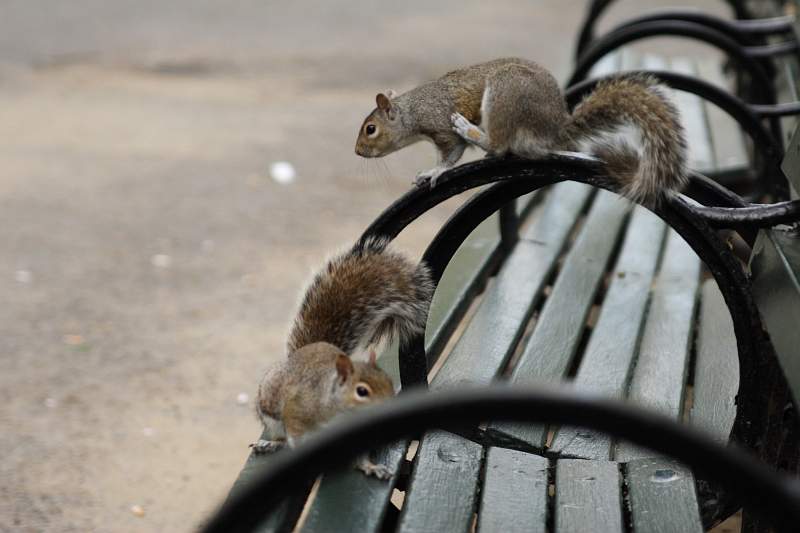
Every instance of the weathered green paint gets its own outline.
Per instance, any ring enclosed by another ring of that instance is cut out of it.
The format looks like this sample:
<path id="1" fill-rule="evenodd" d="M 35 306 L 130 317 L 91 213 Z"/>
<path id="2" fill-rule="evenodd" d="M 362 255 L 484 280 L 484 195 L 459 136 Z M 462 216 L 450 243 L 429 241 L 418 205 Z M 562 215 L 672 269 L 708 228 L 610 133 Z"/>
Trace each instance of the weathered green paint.
<path id="1" fill-rule="evenodd" d="M 628 396 L 631 401 L 676 419 L 681 415 L 692 337 L 700 271 L 700 261 L 688 244 L 671 229 L 668 233 L 665 252 L 657 279 Z M 626 442 L 619 442 L 615 458 L 620 461 L 628 461 L 636 458 L 650 456 L 652 452 L 633 446 Z"/>
<path id="2" fill-rule="evenodd" d="M 287 498 L 278 507 L 266 520 L 255 529 L 255 533 L 281 533 L 291 531 L 294 523 L 299 516 L 308 493 L 311 487 L 309 485 L 308 489 Z M 256 454 L 251 452 L 230 491 L 228 495 L 228 500 L 235 497 L 240 493 L 246 490 L 254 480 L 258 479 L 258 477 L 269 464 L 272 454 Z M 269 434 L 265 429 L 260 438 L 269 439 Z"/>
<path id="3" fill-rule="evenodd" d="M 651 286 L 666 233 L 666 225 L 657 217 L 643 207 L 637 207 L 631 218 L 620 254 L 611 277 L 611 281 L 603 302 L 598 320 L 593 330 L 574 381 L 576 388 L 613 397 L 621 397 L 625 394 L 638 345 L 649 299 Z M 611 440 L 607 435 L 589 430 L 569 427 L 559 429 L 550 450 L 565 456 L 608 460 L 610 456 Z"/>
<path id="4" fill-rule="evenodd" d="M 697 340 L 691 423 L 706 431 L 721 444 L 727 444 L 736 413 L 736 405 L 735 400 L 739 384 L 738 351 L 731 317 L 722 295 L 714 281 L 708 279 L 702 286 Z"/>
<path id="5" fill-rule="evenodd" d="M 343 531 L 380 532 L 383 520 L 390 503 L 391 495 L 397 479 L 383 480 L 368 476 L 351 466 L 345 466 L 340 470 L 322 477 L 316 496 L 311 504 L 301 532 L 324 532 L 337 533 Z M 372 459 L 377 463 L 387 465 L 397 473 L 404 459 L 408 443 L 404 441 L 382 448 Z"/>
<path id="6" fill-rule="evenodd" d="M 621 479 L 618 462 L 569 459 L 562 459 L 557 462 L 555 482 L 555 533 L 597 532 L 610 533 L 623 533 L 623 520 L 621 486 Z"/>
<path id="7" fill-rule="evenodd" d="M 800 235 L 789 231 L 774 229 L 760 232 L 756 241 L 750 265 L 752 273 L 752 288 L 755 299 L 785 375 L 796 402 L 800 401 Z"/>
<path id="8" fill-rule="evenodd" d="M 550 382 L 564 377 L 578 348 L 588 315 L 614 249 L 630 206 L 628 202 L 607 191 L 600 191 L 572 248 L 568 253 L 552 291 L 541 312 L 532 334 L 519 361 L 513 371 L 510 380 L 516 383 Z M 491 432 L 504 434 L 525 442 L 536 448 L 543 447 L 547 429 L 543 426 L 517 423 L 499 423 L 490 425 Z"/>
<path id="9" fill-rule="evenodd" d="M 484 479 L 478 516 L 478 531 L 485 533 L 503 532 L 508 533 L 546 533 L 548 487 L 548 460 L 540 456 L 502 448 L 490 448 L 487 454 Z"/>
<path id="10" fill-rule="evenodd" d="M 678 463 L 669 459 L 657 458 L 647 458 L 632 461 L 626 464 L 626 478 L 633 531 L 652 533 L 701 533 L 703 530 L 696 496 L 695 483 L 690 471 Z"/>
<path id="11" fill-rule="evenodd" d="M 592 194 L 590 188 L 577 183 L 564 183 L 553 187 L 532 224 L 522 232 L 520 241 L 503 265 L 492 284 L 487 290 L 476 312 L 462 336 L 430 385 L 435 388 L 458 385 L 465 382 L 482 384 L 490 382 L 501 369 L 513 350 L 550 273 L 554 269 L 558 255 L 565 245 L 569 233 L 584 205 Z"/>
<path id="12" fill-rule="evenodd" d="M 429 431 L 423 438 L 420 445 L 411 481 L 403 505 L 398 531 L 420 533 L 439 533 L 445 531 L 460 531 L 467 532 L 471 528 L 477 501 L 477 488 L 482 462 L 483 450 L 480 445 L 456 435 L 443 431 Z"/>

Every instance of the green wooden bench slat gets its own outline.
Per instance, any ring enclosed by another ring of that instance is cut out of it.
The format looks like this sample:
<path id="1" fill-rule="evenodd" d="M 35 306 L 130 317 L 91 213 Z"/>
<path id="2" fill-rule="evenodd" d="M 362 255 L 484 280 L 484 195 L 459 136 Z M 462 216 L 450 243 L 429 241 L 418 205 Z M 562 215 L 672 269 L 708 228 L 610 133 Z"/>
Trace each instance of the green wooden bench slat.
<path id="1" fill-rule="evenodd" d="M 341 470 L 322 477 L 315 498 L 311 503 L 301 531 L 306 532 L 325 532 L 336 533 L 342 531 L 380 532 L 382 524 L 389 505 L 396 479 L 388 480 L 380 480 L 366 475 L 352 467 L 345 467 Z M 387 465 L 397 473 L 405 457 L 408 443 L 403 441 L 381 448 L 373 458 L 377 463 Z"/>
<path id="2" fill-rule="evenodd" d="M 630 461 L 626 466 L 626 477 L 631 514 L 632 530 L 637 532 L 660 533 L 690 533 L 703 531 L 696 495 L 694 479 L 685 467 L 674 461 L 663 458 L 649 458 Z"/>
<path id="3" fill-rule="evenodd" d="M 512 382 L 534 382 L 561 378 L 565 375 L 577 351 L 587 317 L 619 237 L 619 233 L 630 210 L 630 203 L 607 191 L 600 191 L 572 248 L 565 259 L 562 269 L 544 306 L 525 349 L 510 378 Z M 510 436 L 523 441 L 537 448 L 543 447 L 547 429 L 543 426 L 517 423 L 499 423 L 490 425 L 491 432 Z"/>
<path id="4" fill-rule="evenodd" d="M 281 503 L 274 512 L 269 515 L 266 520 L 255 529 L 253 533 L 273 533 L 291 531 L 295 521 L 299 516 L 310 487 L 308 489 L 288 498 Z M 227 496 L 229 500 L 247 489 L 252 481 L 257 479 L 273 455 L 267 454 L 256 454 L 251 452 Z M 272 438 L 265 429 L 262 433 L 261 438 L 266 439 Z"/>
<path id="5" fill-rule="evenodd" d="M 702 172 L 707 172 L 718 167 L 711 141 L 705 106 L 701 98 L 687 92 L 675 91 L 675 102 L 681 113 L 681 117 L 685 128 L 689 150 L 688 155 L 688 162 L 689 166 Z M 670 70 L 690 76 L 697 76 L 697 69 L 693 62 L 685 58 L 673 58 L 670 62 Z"/>
<path id="6" fill-rule="evenodd" d="M 469 325 L 432 381 L 432 388 L 452 386 L 467 381 L 487 384 L 497 375 L 512 352 L 538 299 L 566 241 L 584 206 L 592 196 L 592 189 L 584 185 L 568 182 L 556 185 L 550 190 L 533 223 L 522 231 L 520 240 L 499 271 L 493 284 L 488 288 Z M 407 498 L 403 511 L 407 525 L 416 523 L 414 517 L 419 511 L 409 512 L 409 503 L 418 508 L 426 506 L 423 495 L 441 491 L 440 480 L 449 480 L 454 475 L 453 464 L 441 459 L 441 449 L 465 447 L 469 441 L 455 435 L 437 432 L 432 443 L 426 433 L 415 459 L 415 466 L 410 483 L 410 496 L 414 489 L 419 496 L 417 500 Z M 459 500 L 471 500 L 476 492 L 478 479 L 459 474 L 448 489 L 449 497 Z"/>
<path id="7" fill-rule="evenodd" d="M 759 232 L 750 265 L 753 280 L 752 291 L 789 386 L 792 391 L 795 402 L 800 401 L 800 326 L 800 257 L 800 234 L 775 229 Z"/>
<path id="8" fill-rule="evenodd" d="M 548 488 L 547 459 L 539 456 L 508 449 L 492 447 L 488 450 L 485 469 L 485 476 L 478 516 L 478 531 L 488 533 L 498 532 L 511 533 L 546 533 Z"/>
<path id="9" fill-rule="evenodd" d="M 748 152 L 745 141 L 745 136 L 741 129 L 735 121 L 714 105 L 706 104 L 705 107 L 716 165 L 715 171 L 718 175 L 723 171 L 728 172 L 737 170 L 742 171 L 749 165 Z M 718 61 L 708 60 L 699 60 L 697 64 L 697 74 L 699 78 L 715 85 L 727 91 L 731 90 L 730 85 L 724 76 L 721 66 Z"/>
<path id="10" fill-rule="evenodd" d="M 481 291 L 493 267 L 501 257 L 500 246 L 499 217 L 495 213 L 478 226 L 459 248 L 448 265 L 439 283 L 430 308 L 426 330 L 426 353 L 438 353 L 446 342 L 450 333 L 465 312 L 474 296 Z M 379 364 L 392 378 L 395 384 L 399 383 L 398 347 L 396 341 L 378 357 Z"/>
<path id="11" fill-rule="evenodd" d="M 623 523 L 620 468 L 617 462 L 573 459 L 562 459 L 557 462 L 555 484 L 555 533 L 572 533 L 594 531 L 606 533 L 623 532 Z"/>
<path id="12" fill-rule="evenodd" d="M 534 222 L 522 232 L 520 240 L 497 274 L 494 284 L 488 288 L 472 320 L 433 380 L 431 386 L 436 388 L 468 382 L 477 383 L 488 383 L 495 377 L 511 354 L 537 301 L 576 220 L 592 192 L 587 186 L 574 183 L 563 183 L 554 186 L 541 207 L 542 211 Z"/>
<path id="13" fill-rule="evenodd" d="M 650 293 L 650 289 L 666 233 L 666 225 L 659 218 L 643 207 L 637 207 L 631 218 L 619 258 L 614 269 L 602 307 L 574 381 L 577 388 L 614 397 L 623 397 L 628 384 L 631 368 L 638 345 Z M 566 427 L 559 430 L 550 448 L 553 452 L 571 457 L 609 460 L 612 441 L 607 435 L 584 429 Z"/>
<path id="14" fill-rule="evenodd" d="M 439 533 L 445 531 L 468 531 L 472 525 L 477 496 L 477 488 L 481 467 L 483 450 L 480 445 L 456 435 L 440 430 L 427 432 L 421 441 L 411 483 L 405 497 L 399 524 L 398 531 L 419 533 L 424 532 Z"/>
<path id="15" fill-rule="evenodd" d="M 697 341 L 691 423 L 705 430 L 721 444 L 727 444 L 736 412 L 735 398 L 738 390 L 739 376 L 736 340 L 731 317 L 722 295 L 713 279 L 703 282 Z"/>
<path id="16" fill-rule="evenodd" d="M 681 415 L 690 352 L 701 265 L 699 259 L 686 242 L 671 229 L 668 233 L 665 252 L 657 279 L 628 396 L 634 402 L 659 411 L 677 420 Z M 648 451 L 633 446 L 626 442 L 619 442 L 615 458 L 621 462 L 653 454 Z"/>

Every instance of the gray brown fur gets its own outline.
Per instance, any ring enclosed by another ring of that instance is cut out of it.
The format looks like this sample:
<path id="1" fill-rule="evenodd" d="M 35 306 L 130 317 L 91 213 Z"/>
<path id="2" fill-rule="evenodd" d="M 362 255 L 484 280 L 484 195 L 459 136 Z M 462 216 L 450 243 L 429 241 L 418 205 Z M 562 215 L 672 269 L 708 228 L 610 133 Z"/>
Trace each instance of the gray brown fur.
<path id="1" fill-rule="evenodd" d="M 288 350 L 290 354 L 305 345 L 322 341 L 335 345 L 350 356 L 358 349 L 398 335 L 402 341 L 424 331 L 428 306 L 433 293 L 433 285 L 427 267 L 414 265 L 403 255 L 387 248 L 388 241 L 380 239 L 368 239 L 346 252 L 331 259 L 325 267 L 319 271 L 307 289 L 288 340 Z"/>
<path id="2" fill-rule="evenodd" d="M 299 439 L 305 434 L 315 430 L 344 411 L 357 407 L 359 403 L 354 396 L 354 388 L 360 384 L 368 384 L 372 393 L 371 401 L 380 401 L 392 396 L 394 392 L 391 380 L 386 374 L 372 363 L 347 360 L 351 365 L 346 377 L 342 378 L 337 369 L 336 360 L 340 357 L 347 357 L 340 349 L 327 343 L 319 342 L 302 347 L 280 364 L 276 365 L 265 375 L 259 388 L 257 409 L 262 419 L 267 425 L 279 420 L 283 423 L 286 435 L 293 440 Z"/>
<path id="3" fill-rule="evenodd" d="M 286 436 L 290 446 L 308 432 L 315 430 L 340 414 L 366 404 L 384 400 L 394 394 L 393 383 L 386 373 L 377 366 L 373 356 L 369 362 L 351 361 L 350 356 L 359 348 L 366 347 L 397 334 L 402 340 L 424 331 L 428 307 L 433 294 L 433 284 L 427 267 L 414 265 L 407 257 L 388 249 L 388 240 L 368 238 L 330 260 L 316 275 L 306 291 L 288 340 L 288 357 L 269 368 L 258 387 L 257 413 L 274 440 L 259 442 L 253 449 L 264 451 L 276 449 Z M 370 475 L 387 476 L 387 471 L 382 467 L 361 459 L 359 467 Z M 371 393 L 366 397 L 357 397 L 358 387 L 367 387 Z"/>
<path id="4" fill-rule="evenodd" d="M 632 75 L 599 84 L 596 89 L 577 106 L 566 130 L 568 138 L 576 143 L 593 139 L 601 141 L 595 153 L 606 160 L 620 182 L 623 194 L 635 201 L 655 205 L 667 191 L 680 191 L 687 184 L 686 161 L 686 144 L 678 111 L 664 94 L 664 90 L 653 76 Z M 631 123 L 639 127 L 642 135 L 643 154 L 640 159 L 631 148 L 603 146 L 602 136 Z"/>
<path id="5" fill-rule="evenodd" d="M 686 183 L 685 158 L 685 143 L 678 113 L 653 77 L 631 76 L 601 84 L 570 115 L 556 81 L 546 69 L 534 62 L 517 58 L 503 58 L 452 71 L 437 79 L 390 99 L 381 93 L 376 99 L 378 105 L 363 122 L 356 144 L 356 153 L 365 157 L 381 157 L 422 139 L 433 141 L 439 152 L 439 165 L 432 170 L 421 173 L 419 177 L 432 179 L 432 187 L 439 173 L 455 164 L 468 144 L 479 145 L 495 156 L 510 153 L 523 157 L 540 158 L 552 151 L 570 150 L 591 145 L 590 150 L 607 161 L 609 173 L 619 182 L 623 195 L 654 206 L 668 190 L 680 190 Z M 610 137 L 622 127 L 631 124 L 641 130 L 643 145 L 641 160 L 631 146 L 610 144 Z M 454 128 L 456 115 L 464 116 L 475 128 L 465 133 Z M 369 126 L 377 130 L 369 135 Z"/>

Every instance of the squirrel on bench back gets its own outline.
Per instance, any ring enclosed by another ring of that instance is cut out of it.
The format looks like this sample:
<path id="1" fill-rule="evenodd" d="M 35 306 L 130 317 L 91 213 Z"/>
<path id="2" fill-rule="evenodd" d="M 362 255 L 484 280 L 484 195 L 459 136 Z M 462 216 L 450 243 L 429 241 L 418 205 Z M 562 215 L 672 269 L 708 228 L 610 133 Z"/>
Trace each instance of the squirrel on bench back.
<path id="1" fill-rule="evenodd" d="M 433 188 L 440 174 L 456 164 L 468 145 L 476 145 L 495 157 L 510 154 L 533 159 L 542 158 L 553 152 L 584 150 L 605 161 L 607 173 L 619 184 L 621 193 L 632 200 L 651 206 L 656 204 L 670 191 L 680 191 L 686 184 L 686 145 L 678 111 L 667 98 L 664 90 L 653 76 L 631 75 L 600 83 L 570 114 L 559 86 L 550 72 L 533 61 L 515 58 L 502 58 L 453 71 L 398 96 L 392 90 L 376 95 L 376 108 L 365 119 L 359 131 L 355 152 L 362 157 L 381 157 L 421 140 L 430 140 L 439 150 L 439 162 L 435 168 L 418 174 L 416 182 L 419 186 L 429 181 Z M 635 128 L 641 137 L 642 154 L 619 136 L 627 126 Z"/>
<path id="2" fill-rule="evenodd" d="M 272 452 L 286 445 L 293 447 L 307 434 L 326 425 L 337 416 L 358 407 L 385 400 L 395 394 L 391 378 L 376 365 L 374 345 L 397 335 L 402 341 L 424 331 L 428 308 L 435 287 L 425 264 L 415 265 L 403 255 L 388 249 L 388 240 L 368 238 L 328 262 L 316 275 L 306 291 L 287 343 L 288 357 L 270 368 L 262 379 L 257 395 L 257 413 L 274 440 L 261 440 L 252 445 L 256 453 Z M 392 473 L 386 466 L 373 464 L 364 457 L 355 465 L 369 475 L 387 479 Z M 350 357 L 365 350 L 370 352 L 369 361 L 352 361 Z"/>

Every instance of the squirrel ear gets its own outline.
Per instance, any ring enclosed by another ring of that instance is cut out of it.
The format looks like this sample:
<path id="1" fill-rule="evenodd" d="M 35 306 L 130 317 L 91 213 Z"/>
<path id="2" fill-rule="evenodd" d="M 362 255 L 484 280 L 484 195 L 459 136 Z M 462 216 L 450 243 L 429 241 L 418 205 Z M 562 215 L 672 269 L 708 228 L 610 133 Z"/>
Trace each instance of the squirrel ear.
<path id="1" fill-rule="evenodd" d="M 376 367 L 377 365 L 376 360 L 377 356 L 375 350 L 370 350 L 369 357 L 369 362 L 371 366 Z"/>
<path id="2" fill-rule="evenodd" d="M 337 356 L 335 363 L 336 370 L 340 380 L 340 384 L 344 384 L 347 380 L 350 375 L 354 370 L 353 364 L 349 357 L 343 354 Z"/>
<path id="3" fill-rule="evenodd" d="M 390 97 L 383 93 L 379 93 L 376 97 L 376 103 L 378 108 L 388 113 L 391 109 Z"/>

